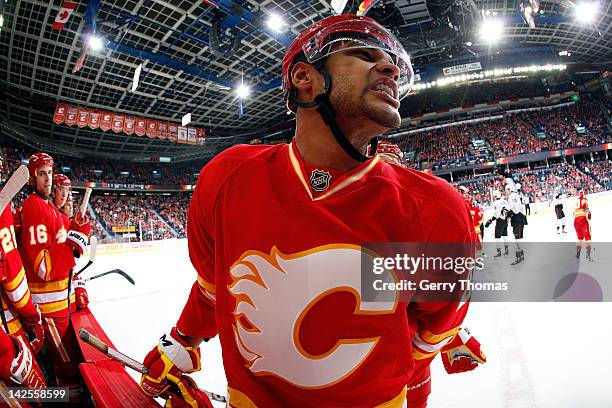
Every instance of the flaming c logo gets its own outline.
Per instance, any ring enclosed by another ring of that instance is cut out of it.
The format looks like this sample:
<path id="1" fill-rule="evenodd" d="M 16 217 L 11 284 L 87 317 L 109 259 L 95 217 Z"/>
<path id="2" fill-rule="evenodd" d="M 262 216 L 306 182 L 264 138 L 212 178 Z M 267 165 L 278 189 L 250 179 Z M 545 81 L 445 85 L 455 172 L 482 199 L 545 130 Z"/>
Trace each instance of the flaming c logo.
<path id="1" fill-rule="evenodd" d="M 374 334 L 368 338 L 338 339 L 335 345 L 323 355 L 312 355 L 305 351 L 299 340 L 300 325 L 310 308 L 326 296 L 339 291 L 351 292 L 357 299 L 354 314 L 385 314 L 394 312 L 398 302 L 363 302 L 360 295 L 361 279 L 361 251 L 359 246 L 332 244 L 289 255 L 282 254 L 275 246 L 269 255 L 258 251 L 246 251 L 230 269 L 233 281 L 228 290 L 236 299 L 235 317 L 236 323 L 234 331 L 236 344 L 249 369 L 256 375 L 267 375 L 276 376 L 301 388 L 320 388 L 330 386 L 344 379 L 357 369 L 374 349 L 380 338 Z"/>

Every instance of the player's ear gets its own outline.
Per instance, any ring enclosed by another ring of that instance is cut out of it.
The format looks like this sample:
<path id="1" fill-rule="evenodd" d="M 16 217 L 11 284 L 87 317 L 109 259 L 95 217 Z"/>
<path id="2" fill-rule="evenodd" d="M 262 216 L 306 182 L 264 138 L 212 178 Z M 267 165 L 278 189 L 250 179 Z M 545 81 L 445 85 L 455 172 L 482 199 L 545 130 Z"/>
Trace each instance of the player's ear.
<path id="1" fill-rule="evenodd" d="M 294 66 L 291 72 L 291 78 L 293 86 L 297 93 L 298 100 L 303 101 L 311 101 L 319 93 L 323 85 L 322 75 L 310 64 L 305 62 L 297 62 Z"/>

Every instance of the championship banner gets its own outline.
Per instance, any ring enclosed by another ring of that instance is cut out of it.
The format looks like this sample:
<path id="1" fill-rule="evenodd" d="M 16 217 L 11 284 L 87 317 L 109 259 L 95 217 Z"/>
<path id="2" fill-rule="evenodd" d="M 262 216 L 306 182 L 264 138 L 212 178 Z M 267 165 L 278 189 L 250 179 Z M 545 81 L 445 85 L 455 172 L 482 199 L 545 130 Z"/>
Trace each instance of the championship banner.
<path id="1" fill-rule="evenodd" d="M 72 126 L 76 124 L 78 113 L 78 108 L 73 106 L 69 106 L 67 110 L 67 113 L 66 117 L 65 122 L 68 126 Z"/>
<path id="2" fill-rule="evenodd" d="M 179 126 L 178 129 L 178 135 L 177 139 L 179 143 L 186 143 L 187 141 L 187 128 L 185 127 Z"/>
<path id="3" fill-rule="evenodd" d="M 178 136 L 178 127 L 177 125 L 173 123 L 169 123 L 168 126 L 168 140 L 172 141 L 176 141 Z"/>
<path id="4" fill-rule="evenodd" d="M 195 128 L 188 128 L 188 143 L 191 144 L 196 144 L 197 142 L 197 129 Z"/>
<path id="5" fill-rule="evenodd" d="M 125 134 L 131 135 L 134 133 L 135 129 L 135 118 L 132 116 L 126 116 L 124 122 L 124 128 L 123 130 Z"/>
<path id="6" fill-rule="evenodd" d="M 136 118 L 135 121 L 135 134 L 138 136 L 144 136 L 146 133 L 146 120 L 142 118 Z"/>
<path id="7" fill-rule="evenodd" d="M 206 133 L 206 129 L 202 128 L 198 128 L 197 131 L 197 144 L 200 145 L 204 145 L 205 143 Z"/>
<path id="8" fill-rule="evenodd" d="M 90 113 L 88 123 L 88 127 L 92 129 L 96 129 L 98 128 L 100 124 L 101 114 L 99 111 L 93 111 L 93 109 Z"/>
<path id="9" fill-rule="evenodd" d="M 147 137 L 152 138 L 157 137 L 158 133 L 158 121 L 153 119 L 148 119 L 147 122 L 147 128 L 146 133 Z"/>
<path id="10" fill-rule="evenodd" d="M 66 113 L 67 108 L 65 104 L 61 104 L 59 102 L 56 106 L 56 109 L 53 118 L 54 123 L 58 124 L 58 125 L 64 122 L 65 121 Z"/>
<path id="11" fill-rule="evenodd" d="M 158 133 L 158 137 L 160 140 L 164 140 L 167 139 L 168 133 L 168 122 L 162 121 L 160 121 L 158 127 L 159 131 Z"/>
<path id="12" fill-rule="evenodd" d="M 88 124 L 89 117 L 90 113 L 89 109 L 85 108 L 79 107 L 77 119 L 77 125 L 79 128 L 83 128 L 87 126 Z"/>
<path id="13" fill-rule="evenodd" d="M 113 116 L 112 128 L 113 132 L 118 133 L 122 132 L 124 127 L 124 115 L 115 113 Z"/>
<path id="14" fill-rule="evenodd" d="M 101 114 L 100 126 L 100 130 L 101 129 L 106 132 L 112 128 L 112 113 L 103 111 Z"/>

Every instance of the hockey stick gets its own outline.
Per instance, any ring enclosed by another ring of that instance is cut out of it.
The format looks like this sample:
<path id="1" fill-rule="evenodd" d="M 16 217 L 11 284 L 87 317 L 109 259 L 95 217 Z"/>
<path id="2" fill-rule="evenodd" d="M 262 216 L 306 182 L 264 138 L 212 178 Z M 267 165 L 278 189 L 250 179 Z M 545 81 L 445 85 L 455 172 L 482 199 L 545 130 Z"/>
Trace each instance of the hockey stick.
<path id="1" fill-rule="evenodd" d="M 135 282 L 132 277 L 125 272 L 120 269 L 115 269 L 110 271 L 109 271 L 95 275 L 84 280 L 86 282 L 112 273 L 116 273 L 122 276 L 127 280 L 134 286 Z"/>
<path id="2" fill-rule="evenodd" d="M 142 374 L 145 374 L 149 371 L 147 367 L 135 360 L 119 352 L 96 337 L 83 328 L 79 329 L 79 338 L 84 342 L 90 345 L 102 353 L 114 360 L 119 362 L 123 365 L 136 371 Z M 211 400 L 223 403 L 227 403 L 227 399 L 221 395 L 202 390 Z"/>
<path id="3" fill-rule="evenodd" d="M 7 205 L 8 205 L 15 196 L 27 182 L 29 178 L 29 173 L 28 169 L 25 165 L 21 165 L 11 176 L 5 184 L 0 193 L 0 214 L 2 214 Z"/>
<path id="4" fill-rule="evenodd" d="M 90 258 L 85 266 L 78 271 L 74 276 L 78 276 L 92 264 L 95 260 L 97 249 L 97 237 L 93 236 L 95 237 L 91 237 L 90 242 Z"/>
<path id="5" fill-rule="evenodd" d="M 82 203 L 81 202 L 80 213 L 84 216 L 85 216 L 89 200 L 92 191 L 93 190 L 89 187 L 85 189 L 84 197 Z"/>

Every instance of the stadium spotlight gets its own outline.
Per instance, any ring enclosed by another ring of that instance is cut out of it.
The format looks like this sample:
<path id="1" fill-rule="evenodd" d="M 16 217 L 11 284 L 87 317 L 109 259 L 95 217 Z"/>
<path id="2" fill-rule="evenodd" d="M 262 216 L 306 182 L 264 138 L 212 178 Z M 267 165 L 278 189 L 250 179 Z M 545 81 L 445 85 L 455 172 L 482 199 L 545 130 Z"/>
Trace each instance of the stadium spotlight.
<path id="1" fill-rule="evenodd" d="M 479 35 L 481 39 L 489 43 L 494 43 L 500 40 L 503 32 L 504 27 L 502 21 L 498 19 L 485 19 L 481 24 L 479 30 Z"/>
<path id="2" fill-rule="evenodd" d="M 251 91 L 249 87 L 243 84 L 240 84 L 236 89 L 236 93 L 239 98 L 243 99 L 249 96 Z"/>
<path id="3" fill-rule="evenodd" d="M 599 7 L 597 2 L 583 2 L 575 5 L 575 14 L 576 18 L 579 22 L 586 23 L 593 23 L 597 16 Z"/>
<path id="4" fill-rule="evenodd" d="M 279 15 L 273 13 L 269 15 L 267 22 L 267 26 L 272 30 L 278 33 L 282 32 L 286 23 L 283 20 Z"/>
<path id="5" fill-rule="evenodd" d="M 104 45 L 103 44 L 102 39 L 94 34 L 93 34 L 88 37 L 88 42 L 89 48 L 93 51 L 98 51 L 102 49 Z"/>

